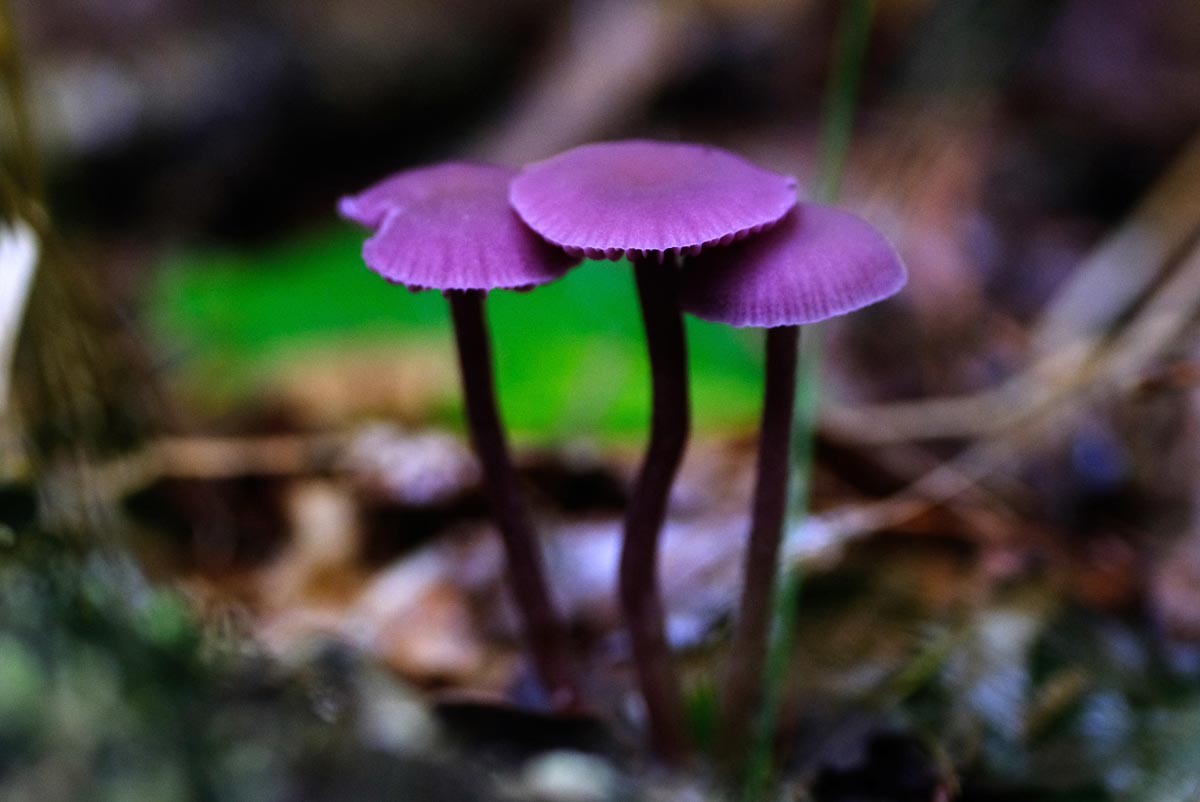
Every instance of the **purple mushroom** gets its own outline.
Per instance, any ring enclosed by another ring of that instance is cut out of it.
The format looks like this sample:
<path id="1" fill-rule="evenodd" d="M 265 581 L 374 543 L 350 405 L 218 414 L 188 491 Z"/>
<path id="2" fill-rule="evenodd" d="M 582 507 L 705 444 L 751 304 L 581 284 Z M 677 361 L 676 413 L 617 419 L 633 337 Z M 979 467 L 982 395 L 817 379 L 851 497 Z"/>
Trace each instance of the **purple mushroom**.
<path id="1" fill-rule="evenodd" d="M 686 266 L 681 302 L 686 311 L 701 318 L 736 326 L 766 328 L 765 387 L 750 534 L 744 565 L 743 587 L 724 690 L 722 740 L 731 751 L 746 741 L 752 712 L 760 701 L 770 619 L 786 504 L 800 324 L 812 323 L 862 308 L 898 292 L 906 282 L 906 270 L 893 248 L 873 226 L 846 211 L 813 203 L 801 203 L 768 232 L 731 247 L 705 252 Z"/>
<path id="2" fill-rule="evenodd" d="M 796 181 L 760 168 L 727 151 L 705 146 L 642 141 L 587 144 L 526 167 L 511 183 L 509 198 L 518 215 L 538 234 L 572 254 L 616 259 L 626 255 L 633 263 L 651 367 L 652 415 L 649 445 L 628 506 L 620 565 L 619 592 L 654 745 L 662 758 L 679 762 L 688 751 L 679 684 L 671 661 L 658 582 L 658 544 L 670 489 L 685 448 L 689 430 L 686 345 L 678 293 L 678 256 L 698 254 L 707 246 L 728 244 L 778 222 L 796 202 Z"/>
<path id="3" fill-rule="evenodd" d="M 511 585 L 539 674 L 557 706 L 573 706 L 578 698 L 573 667 L 566 646 L 564 629 L 548 593 L 537 539 L 510 456 L 496 402 L 484 303 L 488 290 L 529 288 L 559 278 L 577 260 L 546 244 L 521 223 L 508 204 L 507 192 L 514 170 L 486 164 L 450 163 L 399 173 L 338 204 L 342 215 L 376 231 L 364 244 L 363 257 L 368 267 L 389 281 L 415 289 L 439 289 L 449 301 L 454 326 L 470 438 L 481 463 L 485 485 L 505 549 Z"/>

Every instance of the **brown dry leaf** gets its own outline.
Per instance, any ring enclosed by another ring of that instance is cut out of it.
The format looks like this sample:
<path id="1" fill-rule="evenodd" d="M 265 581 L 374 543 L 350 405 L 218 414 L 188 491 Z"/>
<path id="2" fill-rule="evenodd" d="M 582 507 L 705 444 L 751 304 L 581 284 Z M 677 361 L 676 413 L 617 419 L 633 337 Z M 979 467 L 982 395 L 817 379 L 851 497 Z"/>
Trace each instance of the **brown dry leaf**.
<path id="1" fill-rule="evenodd" d="M 1094 609 L 1107 610 L 1127 609 L 1140 599 L 1143 583 L 1141 572 L 1143 567 L 1138 553 L 1132 545 L 1117 536 L 1095 538 L 1088 544 L 1081 561 L 1075 566 L 1074 580 L 1074 590 L 1086 606 Z"/>
<path id="2" fill-rule="evenodd" d="M 372 577 L 347 615 L 342 627 L 346 635 L 411 680 L 425 684 L 454 684 L 500 689 L 511 683 L 513 667 L 506 648 L 484 641 L 473 615 L 467 593 L 457 580 L 457 553 L 452 549 L 436 545 L 404 558 Z"/>
<path id="3" fill-rule="evenodd" d="M 479 685 L 488 663 L 488 650 L 478 637 L 469 607 L 460 589 L 451 583 L 443 581 L 426 588 L 421 596 L 415 599 L 412 607 L 380 622 L 380 628 L 372 644 L 373 651 L 383 662 L 411 680 L 424 684 L 458 684 Z"/>

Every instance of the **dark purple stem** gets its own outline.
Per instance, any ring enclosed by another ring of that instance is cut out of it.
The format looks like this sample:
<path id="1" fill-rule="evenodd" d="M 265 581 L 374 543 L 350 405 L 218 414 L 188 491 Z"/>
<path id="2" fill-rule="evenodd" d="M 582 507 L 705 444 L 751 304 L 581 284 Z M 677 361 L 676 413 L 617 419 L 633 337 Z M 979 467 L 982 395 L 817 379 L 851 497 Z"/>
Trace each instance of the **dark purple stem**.
<path id="1" fill-rule="evenodd" d="M 539 673 L 556 707 L 574 707 L 579 700 L 573 663 L 568 654 L 564 628 L 555 610 L 546 584 L 539 546 L 509 452 L 496 403 L 489 338 L 484 315 L 484 292 L 473 291 L 446 291 L 453 318 L 470 438 L 482 466 L 483 479 L 505 550 L 509 577 L 523 627 Z"/>
<path id="2" fill-rule="evenodd" d="M 630 637 L 635 665 L 646 705 L 651 738 L 658 755 L 669 763 L 683 762 L 689 750 L 679 682 L 674 669 L 665 630 L 664 611 L 658 580 L 659 543 L 670 490 L 685 448 L 689 432 L 686 343 L 676 283 L 676 267 L 646 259 L 633 262 L 651 367 L 652 389 L 652 411 L 650 441 L 627 508 L 619 581 L 620 597 Z"/>
<path id="3" fill-rule="evenodd" d="M 720 732 L 721 755 L 735 766 L 745 757 L 755 713 L 761 702 L 770 623 L 774 600 L 779 555 L 787 503 L 791 439 L 800 328 L 793 326 L 770 328 L 766 333 L 765 385 L 751 526 L 744 565 L 743 588 L 734 634 L 722 708 L 723 722 Z"/>

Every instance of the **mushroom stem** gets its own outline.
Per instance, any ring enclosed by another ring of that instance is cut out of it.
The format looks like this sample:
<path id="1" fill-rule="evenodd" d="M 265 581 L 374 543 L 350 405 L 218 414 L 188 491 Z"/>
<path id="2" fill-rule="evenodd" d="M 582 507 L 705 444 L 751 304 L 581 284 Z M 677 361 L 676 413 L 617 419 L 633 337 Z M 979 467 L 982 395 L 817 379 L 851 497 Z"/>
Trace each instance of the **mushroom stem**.
<path id="1" fill-rule="evenodd" d="M 496 403 L 490 346 L 484 311 L 485 292 L 477 290 L 446 291 L 453 319 L 470 439 L 482 466 L 483 479 L 505 550 L 509 578 L 526 637 L 538 671 L 555 707 L 570 708 L 580 703 L 573 663 L 567 652 L 564 628 L 554 608 L 546 582 L 539 545 L 510 455 Z"/>
<path id="2" fill-rule="evenodd" d="M 750 738 L 754 714 L 761 702 L 770 622 L 778 572 L 778 562 L 787 502 L 792 421 L 795 396 L 799 338 L 799 326 L 779 326 L 766 331 L 765 385 L 751 526 L 744 563 L 743 587 L 727 672 L 722 710 L 723 722 L 720 731 L 721 755 L 734 766 L 740 765 Z"/>
<path id="3" fill-rule="evenodd" d="M 658 582 L 659 543 L 670 490 L 683 455 L 689 432 L 689 412 L 686 344 L 674 266 L 646 258 L 633 261 L 651 368 L 652 406 L 650 441 L 626 511 L 625 534 L 620 561 L 619 591 L 640 686 L 645 702 L 652 743 L 661 758 L 674 764 L 684 761 L 688 751 L 688 739 L 684 723 L 682 697 L 665 632 L 664 609 Z"/>

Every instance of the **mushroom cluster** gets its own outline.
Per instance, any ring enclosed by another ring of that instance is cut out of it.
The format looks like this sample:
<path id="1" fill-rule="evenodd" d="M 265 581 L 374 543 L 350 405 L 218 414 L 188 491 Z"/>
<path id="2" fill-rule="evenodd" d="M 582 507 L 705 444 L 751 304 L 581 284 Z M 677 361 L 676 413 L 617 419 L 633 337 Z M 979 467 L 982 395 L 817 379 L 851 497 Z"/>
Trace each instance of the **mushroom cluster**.
<path id="1" fill-rule="evenodd" d="M 861 219 L 835 208 L 797 201 L 797 181 L 755 165 L 728 151 L 699 145 L 635 140 L 584 145 L 514 172 L 499 166 L 455 163 L 402 172 L 340 203 L 342 214 L 374 231 L 362 249 L 366 264 L 386 279 L 416 289 L 440 289 L 449 300 L 456 335 L 469 433 L 483 468 L 495 520 L 505 546 L 511 583 L 534 662 L 552 700 L 566 706 L 578 701 L 573 662 L 546 584 L 537 541 L 510 458 L 495 401 L 483 306 L 490 289 L 530 287 L 558 278 L 582 257 L 629 260 L 633 267 L 651 367 L 652 411 L 648 446 L 626 510 L 618 589 L 652 741 L 661 758 L 678 763 L 689 753 L 680 685 L 672 664 L 657 573 L 659 542 L 670 491 L 689 436 L 688 364 L 682 313 L 718 322 L 766 329 L 765 389 L 744 581 L 722 707 L 729 732 L 744 732 L 759 696 L 786 504 L 799 326 L 856 310 L 897 292 L 905 282 L 905 268 L 883 236 Z"/>

